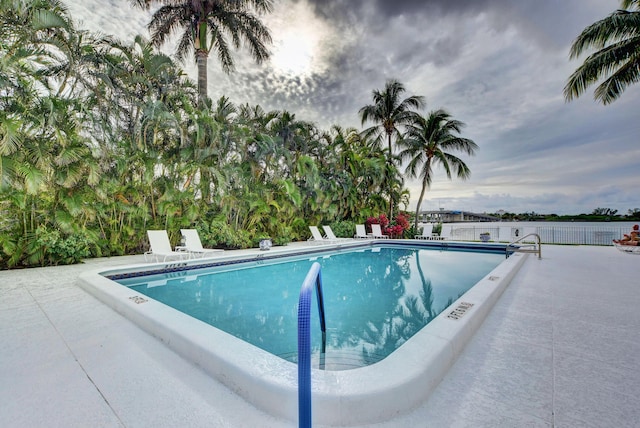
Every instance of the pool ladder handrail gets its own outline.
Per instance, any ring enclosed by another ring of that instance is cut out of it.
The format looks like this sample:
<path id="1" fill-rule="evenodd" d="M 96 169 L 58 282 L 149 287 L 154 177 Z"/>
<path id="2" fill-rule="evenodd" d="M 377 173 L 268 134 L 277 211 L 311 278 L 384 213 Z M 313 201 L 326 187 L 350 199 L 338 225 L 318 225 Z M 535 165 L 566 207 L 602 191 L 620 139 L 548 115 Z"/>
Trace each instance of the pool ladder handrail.
<path id="1" fill-rule="evenodd" d="M 505 251 L 507 255 L 511 252 L 530 253 L 538 253 L 538 259 L 541 259 L 541 239 L 538 233 L 530 233 L 510 243 L 506 246 Z M 535 237 L 535 242 L 531 243 L 529 242 L 524 242 L 525 239 L 532 236 Z M 523 245 L 521 246 L 513 246 L 519 242 L 523 242 Z"/>
<path id="2" fill-rule="evenodd" d="M 324 305 L 322 289 L 321 266 L 318 262 L 314 262 L 311 267 L 301 287 L 299 299 L 298 312 L 298 376 L 299 428 L 309 428 L 312 426 L 311 409 L 311 342 L 310 315 L 311 311 L 310 302 L 314 284 L 316 288 L 316 291 L 322 337 L 322 343 L 321 356 L 324 355 L 326 344 L 326 329 Z"/>

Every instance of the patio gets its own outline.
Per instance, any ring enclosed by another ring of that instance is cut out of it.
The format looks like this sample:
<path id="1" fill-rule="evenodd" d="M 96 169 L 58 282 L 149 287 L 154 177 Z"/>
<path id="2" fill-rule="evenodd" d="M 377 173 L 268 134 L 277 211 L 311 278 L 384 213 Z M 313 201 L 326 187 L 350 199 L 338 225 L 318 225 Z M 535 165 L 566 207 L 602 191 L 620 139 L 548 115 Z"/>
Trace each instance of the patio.
<path id="1" fill-rule="evenodd" d="M 428 400 L 414 411 L 374 426 L 387 428 L 404 426 L 435 427 L 475 426 L 634 427 L 640 419 L 637 398 L 640 394 L 640 374 L 637 369 L 640 352 L 640 294 L 636 258 L 609 247 L 545 245 L 542 261 L 530 256 L 453 367 Z M 90 260 L 81 265 L 0 272 L 0 379 L 0 426 L 7 427 L 175 427 L 289 427 L 296 424 L 280 420 L 259 411 L 153 337 L 79 288 L 75 279 L 85 269 L 143 262 L 143 255 Z"/>

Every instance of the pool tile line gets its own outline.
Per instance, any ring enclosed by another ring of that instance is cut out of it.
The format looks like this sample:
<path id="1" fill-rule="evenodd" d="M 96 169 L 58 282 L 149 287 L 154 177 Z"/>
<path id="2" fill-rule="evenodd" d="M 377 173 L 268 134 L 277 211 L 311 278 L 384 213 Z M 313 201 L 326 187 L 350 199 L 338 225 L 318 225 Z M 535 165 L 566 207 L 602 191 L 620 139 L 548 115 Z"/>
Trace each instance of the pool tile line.
<path id="1" fill-rule="evenodd" d="M 222 267 L 245 263 L 276 260 L 281 258 L 303 256 L 312 253 L 316 253 L 320 249 L 327 252 L 344 249 L 365 248 L 371 247 L 375 244 L 382 244 L 392 246 L 406 246 L 408 242 L 413 246 L 418 246 L 426 248 L 446 250 L 450 249 L 472 251 L 506 252 L 506 244 L 477 245 L 458 242 L 431 242 L 411 240 L 369 240 L 364 242 L 360 240 L 341 244 L 331 244 L 320 247 L 311 247 L 303 251 L 285 251 L 269 254 L 263 253 L 239 259 L 213 261 L 205 263 L 196 263 L 180 262 L 165 264 L 163 268 L 108 274 L 102 275 L 114 281 L 150 275 L 185 272 L 196 269 Z"/>
<path id="2" fill-rule="evenodd" d="M 351 248 L 368 247 L 372 245 L 370 242 L 365 244 L 355 241 L 354 244 L 347 247 L 343 245 L 329 248 L 325 247 L 317 247 L 315 250 L 311 248 L 307 251 L 285 252 L 273 253 L 267 256 L 266 253 L 261 253 L 252 257 L 247 257 L 239 259 L 216 261 L 205 263 L 189 264 L 185 262 L 177 263 L 177 266 L 171 265 L 167 265 L 163 268 L 157 269 L 104 275 L 107 279 L 117 280 L 149 275 L 182 272 L 196 269 L 229 266 L 242 263 L 247 263 L 274 260 L 286 257 L 290 257 L 303 256 L 317 251 L 321 248 L 325 251 L 334 251 L 337 247 L 338 249 Z"/>

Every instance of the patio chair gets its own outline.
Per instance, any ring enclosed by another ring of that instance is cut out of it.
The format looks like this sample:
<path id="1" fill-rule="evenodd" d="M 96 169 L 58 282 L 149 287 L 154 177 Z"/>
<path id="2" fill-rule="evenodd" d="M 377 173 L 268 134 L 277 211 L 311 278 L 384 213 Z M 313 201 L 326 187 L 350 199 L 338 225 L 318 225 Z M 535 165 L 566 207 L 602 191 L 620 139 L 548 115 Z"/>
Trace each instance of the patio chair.
<path id="1" fill-rule="evenodd" d="M 204 248 L 199 237 L 198 231 L 195 229 L 181 229 L 181 233 L 184 238 L 184 244 L 178 248 L 182 250 L 186 251 L 194 255 L 198 255 L 202 258 L 215 255 L 217 253 L 221 253 L 225 250 L 219 249 L 208 249 Z"/>
<path id="2" fill-rule="evenodd" d="M 189 253 L 185 251 L 173 251 L 166 230 L 147 230 L 150 247 L 150 251 L 144 252 L 145 260 L 148 260 L 148 257 L 157 259 L 155 261 L 160 261 L 161 256 L 163 262 L 170 258 L 176 258 L 180 260 L 187 259 L 189 258 Z"/>
<path id="3" fill-rule="evenodd" d="M 433 229 L 433 225 L 432 223 L 428 223 L 423 226 L 422 234 L 420 235 L 415 235 L 415 239 L 421 239 L 430 240 L 433 238 L 432 233 Z"/>
<path id="4" fill-rule="evenodd" d="M 443 240 L 448 240 L 452 238 L 453 226 L 449 225 L 443 225 L 441 230 L 440 237 Z"/>
<path id="5" fill-rule="evenodd" d="M 366 229 L 364 224 L 357 224 L 356 227 L 356 233 L 354 236 L 355 239 L 368 239 L 372 237 L 368 235 L 367 234 Z"/>
<path id="6" fill-rule="evenodd" d="M 330 240 L 323 237 L 319 230 L 317 226 L 309 226 L 312 236 L 309 240 L 309 241 L 318 242 L 329 242 Z"/>
<path id="7" fill-rule="evenodd" d="M 324 226 L 322 226 L 325 232 L 327 240 L 328 239 L 334 241 L 339 241 L 350 240 L 350 238 L 339 238 L 335 235 L 330 226 L 322 225 Z"/>
<path id="8" fill-rule="evenodd" d="M 443 225 L 441 229 L 440 234 L 439 236 L 435 236 L 431 239 L 438 240 L 447 240 L 451 238 L 452 229 L 452 225 Z"/>
<path id="9" fill-rule="evenodd" d="M 640 246 L 636 245 L 634 246 L 630 245 L 626 245 L 615 243 L 613 244 L 615 248 L 624 253 L 631 254 L 640 255 Z"/>
<path id="10" fill-rule="evenodd" d="M 388 236 L 383 234 L 381 230 L 381 226 L 378 224 L 371 224 L 372 232 L 371 236 L 374 238 L 379 238 L 386 239 L 390 238 Z"/>

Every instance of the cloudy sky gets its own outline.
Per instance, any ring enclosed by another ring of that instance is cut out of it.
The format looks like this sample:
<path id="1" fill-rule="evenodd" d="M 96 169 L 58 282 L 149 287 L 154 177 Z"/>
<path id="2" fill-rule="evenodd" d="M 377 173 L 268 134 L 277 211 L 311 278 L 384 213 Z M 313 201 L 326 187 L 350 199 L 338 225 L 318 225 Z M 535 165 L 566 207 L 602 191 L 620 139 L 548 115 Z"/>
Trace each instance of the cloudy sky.
<path id="1" fill-rule="evenodd" d="M 577 100 L 566 104 L 562 91 L 568 77 L 583 60 L 568 60 L 569 45 L 585 27 L 617 10 L 619 0 L 275 0 L 274 12 L 263 18 L 273 35 L 272 59 L 258 67 L 243 50 L 236 53 L 236 72 L 224 75 L 215 56 L 209 59 L 209 94 L 214 100 L 225 94 L 235 103 L 259 104 L 266 110 L 286 110 L 327 130 L 332 124 L 363 129 L 357 110 L 372 102 L 372 90 L 383 88 L 388 78 L 398 79 L 407 89 L 406 95 L 423 95 L 427 100 L 426 112 L 443 107 L 466 125 L 461 136 L 472 139 L 480 146 L 476 157 L 464 158 L 473 173 L 468 181 L 450 180 L 439 169 L 421 209 L 453 209 L 481 212 L 591 213 L 597 206 L 616 209 L 623 213 L 640 206 L 640 117 L 640 84 L 626 90 L 620 99 L 607 107 L 594 103 L 591 90 Z M 65 0 L 79 26 L 130 41 L 136 33 L 147 36 L 150 13 L 133 9 L 129 0 Z M 406 181 L 412 197 L 410 208 L 414 208 L 420 189 L 418 181 Z M 185 69 L 195 82 L 195 65 L 185 63 Z M 172 53 L 170 45 L 162 50 Z"/>

